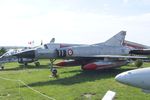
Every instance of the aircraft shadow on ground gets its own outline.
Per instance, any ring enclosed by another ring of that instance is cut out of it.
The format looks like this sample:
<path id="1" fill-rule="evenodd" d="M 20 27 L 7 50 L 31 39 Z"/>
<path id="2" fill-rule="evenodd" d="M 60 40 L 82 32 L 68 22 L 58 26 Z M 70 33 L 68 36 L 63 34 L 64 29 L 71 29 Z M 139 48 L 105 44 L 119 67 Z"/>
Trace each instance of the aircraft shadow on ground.
<path id="1" fill-rule="evenodd" d="M 8 68 L 1 71 L 14 71 L 19 70 L 32 69 L 49 69 L 49 65 L 39 65 L 41 66 L 29 65 L 26 66 L 22 65 L 17 66 L 19 67 Z"/>
<path id="2" fill-rule="evenodd" d="M 97 71 L 85 71 L 77 70 L 65 72 L 62 73 L 73 73 L 80 72 L 80 73 L 70 77 L 61 78 L 61 77 L 57 79 L 53 80 L 39 82 L 28 84 L 28 85 L 33 87 L 37 86 L 52 85 L 58 85 L 56 84 L 61 85 L 70 85 L 77 84 L 85 82 L 91 82 L 97 80 L 111 78 L 113 78 L 118 74 L 125 71 L 130 70 L 132 69 L 130 68 L 128 69 L 112 69 Z"/>

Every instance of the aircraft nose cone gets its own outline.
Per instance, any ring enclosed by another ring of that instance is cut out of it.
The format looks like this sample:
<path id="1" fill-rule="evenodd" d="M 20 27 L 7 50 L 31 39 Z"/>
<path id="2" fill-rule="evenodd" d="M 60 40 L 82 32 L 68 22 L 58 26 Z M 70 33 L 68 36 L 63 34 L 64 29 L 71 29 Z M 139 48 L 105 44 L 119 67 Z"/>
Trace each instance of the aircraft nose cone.
<path id="1" fill-rule="evenodd" d="M 26 51 L 22 51 L 15 54 L 13 55 L 15 56 L 23 58 L 35 58 L 35 51 L 37 50 L 24 50 Z"/>
<path id="2" fill-rule="evenodd" d="M 122 82 L 123 79 L 122 74 L 121 76 L 120 74 L 116 76 L 115 79 L 116 80 L 119 82 Z"/>
<path id="3" fill-rule="evenodd" d="M 134 83 L 133 79 L 135 78 L 133 78 L 134 74 L 133 76 L 132 72 L 128 71 L 126 72 L 122 72 L 124 73 L 118 74 L 115 78 L 115 80 L 121 83 L 129 85 Z"/>
<path id="4" fill-rule="evenodd" d="M 115 80 L 121 83 L 125 83 L 126 85 L 128 78 L 126 74 L 127 73 L 120 73 L 122 74 L 118 74 L 115 78 Z"/>

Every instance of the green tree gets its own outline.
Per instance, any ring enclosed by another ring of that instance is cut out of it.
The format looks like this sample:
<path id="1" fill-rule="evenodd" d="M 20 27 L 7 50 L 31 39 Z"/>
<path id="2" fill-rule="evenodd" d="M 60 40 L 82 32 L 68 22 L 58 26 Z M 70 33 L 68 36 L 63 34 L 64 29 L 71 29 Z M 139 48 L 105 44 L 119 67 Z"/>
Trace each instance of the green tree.
<path id="1" fill-rule="evenodd" d="M 135 62 L 135 66 L 138 68 L 142 66 L 143 65 L 143 61 L 141 59 L 137 59 Z"/>
<path id="2" fill-rule="evenodd" d="M 3 46 L 0 50 L 0 55 L 3 55 L 6 51 L 6 50 Z"/>

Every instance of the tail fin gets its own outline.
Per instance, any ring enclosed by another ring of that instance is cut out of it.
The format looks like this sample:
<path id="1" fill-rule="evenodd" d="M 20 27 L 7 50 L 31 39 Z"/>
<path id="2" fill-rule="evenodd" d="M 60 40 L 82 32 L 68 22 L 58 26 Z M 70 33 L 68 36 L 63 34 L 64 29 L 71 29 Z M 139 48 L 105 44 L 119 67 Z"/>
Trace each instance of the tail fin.
<path id="1" fill-rule="evenodd" d="M 126 33 L 126 31 L 120 31 L 120 32 L 105 42 L 103 43 L 106 45 L 117 46 L 121 46 L 123 43 L 125 39 Z"/>

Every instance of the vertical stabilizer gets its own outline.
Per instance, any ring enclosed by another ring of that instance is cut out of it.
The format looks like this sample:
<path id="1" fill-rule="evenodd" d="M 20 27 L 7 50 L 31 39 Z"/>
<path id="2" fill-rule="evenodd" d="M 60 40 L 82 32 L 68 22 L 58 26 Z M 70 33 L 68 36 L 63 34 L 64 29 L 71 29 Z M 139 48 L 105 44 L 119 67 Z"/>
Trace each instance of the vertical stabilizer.
<path id="1" fill-rule="evenodd" d="M 125 40 L 126 32 L 127 31 L 120 31 L 120 32 L 105 42 L 104 43 L 105 45 L 116 46 L 121 46 L 122 45 L 124 40 Z"/>

